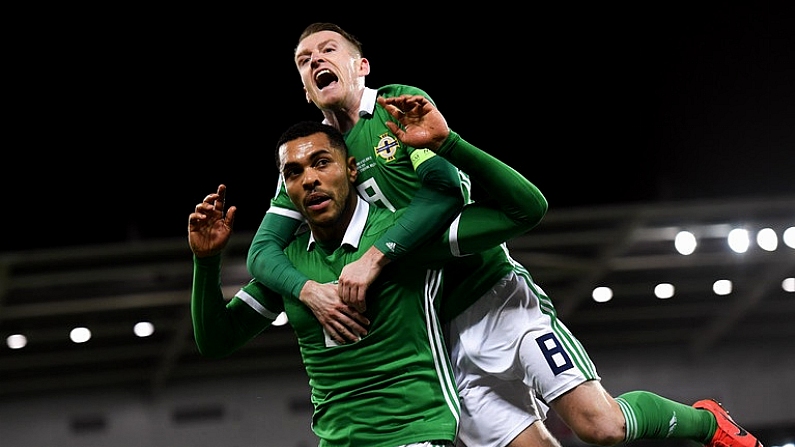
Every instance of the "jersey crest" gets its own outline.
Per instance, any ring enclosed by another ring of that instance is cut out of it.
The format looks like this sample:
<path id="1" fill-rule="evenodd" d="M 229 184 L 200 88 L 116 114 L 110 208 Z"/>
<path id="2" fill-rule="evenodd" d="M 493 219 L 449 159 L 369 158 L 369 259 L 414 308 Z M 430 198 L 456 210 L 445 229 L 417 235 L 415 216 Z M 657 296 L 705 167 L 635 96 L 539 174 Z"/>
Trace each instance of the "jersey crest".
<path id="1" fill-rule="evenodd" d="M 383 133 L 385 134 L 380 135 L 378 143 L 374 148 L 376 155 L 382 158 L 387 162 L 393 161 L 396 153 L 399 147 L 399 143 L 393 136 L 388 133 Z"/>

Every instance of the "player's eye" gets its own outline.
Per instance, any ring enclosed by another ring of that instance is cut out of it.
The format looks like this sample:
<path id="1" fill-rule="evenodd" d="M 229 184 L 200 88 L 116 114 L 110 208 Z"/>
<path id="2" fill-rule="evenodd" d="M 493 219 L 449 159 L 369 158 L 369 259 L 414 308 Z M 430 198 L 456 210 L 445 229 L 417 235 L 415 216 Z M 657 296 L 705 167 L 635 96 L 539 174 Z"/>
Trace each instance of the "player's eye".
<path id="1" fill-rule="evenodd" d="M 285 179 L 294 177 L 300 174 L 300 170 L 293 168 L 285 168 L 283 171 L 283 175 Z"/>

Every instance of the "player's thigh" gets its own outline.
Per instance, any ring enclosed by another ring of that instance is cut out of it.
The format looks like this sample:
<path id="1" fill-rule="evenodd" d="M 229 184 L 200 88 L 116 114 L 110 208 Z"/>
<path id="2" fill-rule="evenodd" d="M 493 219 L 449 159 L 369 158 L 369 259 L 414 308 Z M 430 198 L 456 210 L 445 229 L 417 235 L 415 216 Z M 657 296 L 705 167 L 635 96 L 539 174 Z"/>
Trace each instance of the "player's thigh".
<path id="1" fill-rule="evenodd" d="M 505 447 L 561 447 L 560 442 L 555 438 L 542 421 L 537 421 L 523 431 Z"/>
<path id="2" fill-rule="evenodd" d="M 502 380 L 488 374 L 484 374 L 478 378 L 470 381 L 465 381 L 459 392 L 461 405 L 461 415 L 459 427 L 459 437 L 465 445 L 472 446 L 499 447 L 506 446 L 508 442 L 530 427 L 536 422 L 544 419 L 547 408 L 543 403 L 537 401 L 534 396 L 520 380 Z M 466 376 L 471 379 L 475 376 L 471 372 Z"/>
<path id="3" fill-rule="evenodd" d="M 507 444 L 506 447 L 561 447 L 560 443 L 551 433 L 543 422 L 539 420 L 528 427 Z M 455 445 L 455 447 L 468 447 L 460 438 Z"/>

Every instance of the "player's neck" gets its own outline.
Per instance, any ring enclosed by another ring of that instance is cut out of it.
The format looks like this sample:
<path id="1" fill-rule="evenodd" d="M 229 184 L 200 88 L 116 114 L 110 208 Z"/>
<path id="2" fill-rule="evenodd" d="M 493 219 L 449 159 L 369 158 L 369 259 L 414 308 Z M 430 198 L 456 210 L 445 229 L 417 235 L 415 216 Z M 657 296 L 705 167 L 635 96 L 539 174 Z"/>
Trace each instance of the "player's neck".
<path id="1" fill-rule="evenodd" d="M 351 130 L 358 122 L 360 118 L 361 101 L 364 93 L 363 87 L 354 94 L 348 95 L 344 103 L 337 103 L 330 107 L 323 110 L 324 119 L 329 124 L 337 129 L 344 134 Z"/>

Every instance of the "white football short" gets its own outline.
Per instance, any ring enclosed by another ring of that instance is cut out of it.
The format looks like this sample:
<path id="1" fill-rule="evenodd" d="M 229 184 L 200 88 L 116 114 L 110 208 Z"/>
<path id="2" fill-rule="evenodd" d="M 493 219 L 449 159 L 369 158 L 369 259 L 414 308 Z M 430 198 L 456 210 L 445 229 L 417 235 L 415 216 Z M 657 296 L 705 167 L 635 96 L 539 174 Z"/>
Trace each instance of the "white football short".
<path id="1" fill-rule="evenodd" d="M 469 446 L 490 447 L 503 447 L 536 420 L 545 420 L 549 402 L 587 380 L 599 378 L 594 366 L 584 349 L 563 323 L 556 319 L 554 309 L 547 295 L 536 285 L 525 271 L 519 267 L 499 281 L 494 287 L 448 324 L 449 349 L 461 401 L 461 418 L 458 438 Z"/>
<path id="2" fill-rule="evenodd" d="M 426 441 L 428 442 L 414 443 L 397 447 L 453 447 L 453 444 L 447 441 Z"/>

